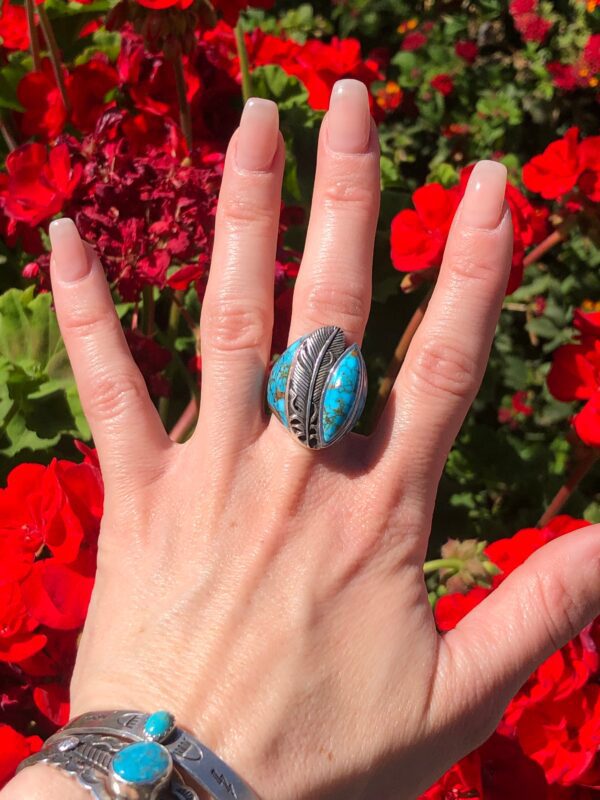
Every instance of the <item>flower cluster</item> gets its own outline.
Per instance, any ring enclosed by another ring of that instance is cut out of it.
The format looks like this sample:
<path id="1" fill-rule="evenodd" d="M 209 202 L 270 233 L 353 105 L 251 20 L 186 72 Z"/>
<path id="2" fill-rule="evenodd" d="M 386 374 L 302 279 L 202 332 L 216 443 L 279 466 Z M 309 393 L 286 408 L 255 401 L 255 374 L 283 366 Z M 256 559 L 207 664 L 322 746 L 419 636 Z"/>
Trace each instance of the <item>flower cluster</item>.
<path id="1" fill-rule="evenodd" d="M 516 28 L 522 37 L 524 41 L 529 42 L 543 43 L 552 25 L 550 21 L 540 14 L 538 0 L 512 0 L 509 7 Z"/>
<path id="2" fill-rule="evenodd" d="M 85 455 L 82 463 L 54 459 L 47 467 L 37 464 L 21 464 L 10 473 L 6 489 L 0 490 L 0 669 L 3 721 L 0 725 L 0 786 L 10 777 L 21 760 L 41 747 L 42 739 L 68 719 L 68 688 L 78 639 L 86 614 L 94 578 L 97 542 L 103 503 L 103 489 L 99 468 L 93 451 L 81 446 Z"/>
<path id="3" fill-rule="evenodd" d="M 462 797 L 482 800 L 504 800 L 508 797 L 541 800 L 592 800 L 600 782 L 600 644 L 600 621 L 597 620 L 564 647 L 552 655 L 533 673 L 508 706 L 494 735 L 480 748 L 447 772 L 420 800 L 457 800 Z M 519 530 L 513 537 L 496 541 L 485 548 L 485 556 L 499 568 L 488 589 L 478 585 L 464 594 L 450 591 L 439 598 L 435 606 L 436 623 L 441 632 L 451 630 L 472 609 L 481 602 L 536 550 L 556 538 L 585 525 L 585 521 L 563 515 L 556 517 L 545 527 Z"/>

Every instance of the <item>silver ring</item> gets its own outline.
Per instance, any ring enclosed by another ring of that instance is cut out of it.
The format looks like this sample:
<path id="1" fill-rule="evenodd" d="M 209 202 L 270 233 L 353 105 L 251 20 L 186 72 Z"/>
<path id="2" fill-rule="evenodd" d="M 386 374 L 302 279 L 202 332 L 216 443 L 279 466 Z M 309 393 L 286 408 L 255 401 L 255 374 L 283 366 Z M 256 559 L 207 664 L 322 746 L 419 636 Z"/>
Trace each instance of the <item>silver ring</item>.
<path id="1" fill-rule="evenodd" d="M 267 387 L 267 400 L 269 408 L 300 444 L 311 449 L 322 449 L 335 443 L 354 427 L 363 411 L 367 392 L 367 373 L 365 363 L 359 347 L 355 343 L 346 348 L 344 332 L 337 326 L 324 326 L 292 343 L 275 363 L 272 368 Z"/>

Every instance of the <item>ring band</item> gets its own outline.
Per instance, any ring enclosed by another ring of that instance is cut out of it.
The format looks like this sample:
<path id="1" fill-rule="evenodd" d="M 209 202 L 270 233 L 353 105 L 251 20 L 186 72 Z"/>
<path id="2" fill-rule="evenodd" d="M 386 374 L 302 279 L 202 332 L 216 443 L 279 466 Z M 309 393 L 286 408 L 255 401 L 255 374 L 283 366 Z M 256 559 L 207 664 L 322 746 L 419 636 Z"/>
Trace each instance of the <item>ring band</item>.
<path id="1" fill-rule="evenodd" d="M 269 408 L 300 444 L 310 449 L 322 449 L 335 443 L 354 427 L 364 408 L 367 391 L 367 376 L 366 367 L 360 348 L 355 343 L 346 348 L 344 332 L 337 326 L 324 326 L 292 343 L 275 363 L 272 368 L 267 387 L 267 400 Z"/>

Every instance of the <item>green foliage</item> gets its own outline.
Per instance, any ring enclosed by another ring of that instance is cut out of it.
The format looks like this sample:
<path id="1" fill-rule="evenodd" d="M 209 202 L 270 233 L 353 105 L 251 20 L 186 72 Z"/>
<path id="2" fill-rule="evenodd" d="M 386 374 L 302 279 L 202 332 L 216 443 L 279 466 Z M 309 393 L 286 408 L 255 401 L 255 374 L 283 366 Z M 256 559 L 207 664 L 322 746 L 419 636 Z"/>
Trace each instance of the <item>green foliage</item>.
<path id="1" fill-rule="evenodd" d="M 11 289 L 0 296 L 0 455 L 9 459 L 24 450 L 36 451 L 50 448 L 57 444 L 64 434 L 89 439 L 90 432 L 82 412 L 73 376 L 63 342 L 59 332 L 50 294 L 33 295 L 33 288 L 25 291 Z"/>

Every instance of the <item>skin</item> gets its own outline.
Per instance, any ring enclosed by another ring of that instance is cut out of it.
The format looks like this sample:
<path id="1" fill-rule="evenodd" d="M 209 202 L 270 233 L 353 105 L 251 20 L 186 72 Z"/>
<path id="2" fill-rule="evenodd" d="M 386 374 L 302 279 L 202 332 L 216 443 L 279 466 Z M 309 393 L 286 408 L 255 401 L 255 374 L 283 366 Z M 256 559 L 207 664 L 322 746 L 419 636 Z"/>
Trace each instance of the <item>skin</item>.
<path id="1" fill-rule="evenodd" d="M 562 537 L 535 554 L 447 636 L 437 634 L 421 574 L 438 482 L 449 449 L 481 381 L 503 297 L 512 253 L 511 215 L 503 203 L 505 171 L 488 161 L 477 167 L 451 230 L 437 286 L 376 432 L 368 438 L 351 434 L 328 451 L 306 452 L 263 409 L 264 376 L 268 367 L 273 310 L 273 269 L 284 152 L 273 105 L 260 100 L 247 112 L 230 145 L 220 199 L 210 281 L 202 311 L 203 389 L 198 429 L 184 445 L 169 441 L 128 351 L 99 262 L 68 220 L 53 225 L 52 282 L 58 317 L 101 460 L 106 490 L 96 584 L 72 683 L 72 714 L 103 708 L 171 709 L 179 721 L 240 772 L 265 800 L 414 798 L 493 731 L 508 700 L 538 664 L 599 613 L 600 525 Z M 351 341 L 361 342 L 369 311 L 372 249 L 379 202 L 378 145 L 364 90 L 352 80 L 336 85 L 332 107 L 322 126 L 312 215 L 294 301 L 290 341 L 323 324 L 340 324 Z M 71 779 L 44 766 L 24 770 L 0 795 L 1 800 L 88 797 Z"/>

